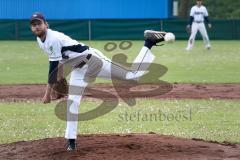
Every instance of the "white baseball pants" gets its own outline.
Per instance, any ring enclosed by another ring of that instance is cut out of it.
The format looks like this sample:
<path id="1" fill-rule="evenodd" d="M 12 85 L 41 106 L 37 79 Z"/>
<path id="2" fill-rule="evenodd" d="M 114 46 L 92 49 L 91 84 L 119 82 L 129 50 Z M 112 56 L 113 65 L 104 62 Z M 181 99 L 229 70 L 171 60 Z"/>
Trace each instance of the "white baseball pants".
<path id="1" fill-rule="evenodd" d="M 199 23 L 193 22 L 192 25 L 191 31 L 191 35 L 188 41 L 188 44 L 186 50 L 191 50 L 193 48 L 197 32 L 200 31 L 202 37 L 206 48 L 210 48 L 211 47 L 209 38 L 207 33 L 206 28 L 204 23 Z"/>
<path id="2" fill-rule="evenodd" d="M 92 54 L 92 56 L 88 63 L 81 68 L 74 69 L 71 73 L 69 85 L 73 87 L 69 87 L 68 105 L 67 110 L 67 120 L 65 136 L 66 139 L 77 139 L 77 134 L 78 116 L 71 116 L 72 114 L 77 115 L 80 104 L 81 99 L 85 88 L 88 84 L 88 83 L 92 81 L 91 78 L 98 77 L 110 79 L 116 78 L 117 79 L 132 80 L 136 80 L 145 74 L 147 69 L 153 61 L 155 57 L 152 53 L 147 47 L 143 47 L 134 61 L 132 67 L 128 69 L 111 61 L 110 59 L 106 57 L 99 51 L 95 49 L 91 48 L 82 54 Z M 79 91 L 73 91 L 77 89 Z"/>

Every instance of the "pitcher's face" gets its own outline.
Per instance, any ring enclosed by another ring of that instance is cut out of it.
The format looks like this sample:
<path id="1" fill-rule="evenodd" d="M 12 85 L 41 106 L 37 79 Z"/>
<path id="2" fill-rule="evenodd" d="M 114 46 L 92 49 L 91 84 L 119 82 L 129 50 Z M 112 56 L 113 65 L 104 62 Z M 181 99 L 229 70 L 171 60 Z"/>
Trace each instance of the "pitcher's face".
<path id="1" fill-rule="evenodd" d="M 47 23 L 42 20 L 35 20 L 31 22 L 31 27 L 30 25 L 31 29 L 31 30 L 36 36 L 41 37 L 46 34 L 47 29 L 48 27 Z"/>

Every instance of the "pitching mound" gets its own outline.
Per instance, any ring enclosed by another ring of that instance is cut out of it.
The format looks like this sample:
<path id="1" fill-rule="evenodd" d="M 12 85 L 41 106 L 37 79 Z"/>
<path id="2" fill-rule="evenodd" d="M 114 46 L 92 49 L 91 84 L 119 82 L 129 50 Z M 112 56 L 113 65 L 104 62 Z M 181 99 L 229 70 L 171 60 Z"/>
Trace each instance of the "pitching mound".
<path id="1" fill-rule="evenodd" d="M 64 146 L 66 142 L 64 138 L 56 138 L 33 141 L 25 142 L 20 142 L 0 145 L 0 159 L 21 159 L 28 160 L 26 159 L 43 160 L 68 160 L 66 159 L 75 160 L 77 159 L 82 160 L 94 160 L 98 159 L 113 160 L 131 160 L 129 159 L 138 160 L 160 160 L 179 159 L 183 160 L 190 159 L 198 160 L 209 159 L 217 159 L 240 160 L 240 145 L 236 145 L 227 143 L 205 142 L 201 140 L 190 140 L 181 138 L 177 138 L 169 136 L 165 136 L 154 134 L 131 134 L 129 135 L 87 135 L 78 137 L 78 147 L 77 151 L 70 152 L 65 150 Z"/>

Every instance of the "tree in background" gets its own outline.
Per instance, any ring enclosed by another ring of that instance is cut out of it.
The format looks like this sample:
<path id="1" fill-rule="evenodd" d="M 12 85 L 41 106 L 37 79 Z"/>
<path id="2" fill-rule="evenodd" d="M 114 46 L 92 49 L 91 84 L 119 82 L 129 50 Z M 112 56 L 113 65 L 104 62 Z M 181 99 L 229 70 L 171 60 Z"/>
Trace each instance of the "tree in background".
<path id="1" fill-rule="evenodd" d="M 179 16 L 180 18 L 184 18 L 188 17 L 189 7 L 188 9 L 191 0 L 180 0 L 179 3 L 180 3 L 179 10 Z"/>
<path id="2" fill-rule="evenodd" d="M 204 5 L 208 6 L 207 7 L 211 18 L 220 19 L 240 19 L 240 1 L 238 0 L 204 0 Z M 196 3 L 196 0 L 179 0 L 179 17 L 182 18 L 187 18 L 189 15 L 190 10 L 192 6 Z"/>

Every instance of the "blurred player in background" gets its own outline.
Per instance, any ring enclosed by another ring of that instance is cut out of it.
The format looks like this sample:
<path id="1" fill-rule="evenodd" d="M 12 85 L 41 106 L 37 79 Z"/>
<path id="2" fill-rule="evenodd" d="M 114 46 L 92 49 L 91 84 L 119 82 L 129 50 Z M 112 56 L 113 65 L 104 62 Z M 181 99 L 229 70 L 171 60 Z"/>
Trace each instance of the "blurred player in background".
<path id="1" fill-rule="evenodd" d="M 198 31 L 200 31 L 201 34 L 204 42 L 205 44 L 205 48 L 209 50 L 211 47 L 209 39 L 204 22 L 205 20 L 208 25 L 209 28 L 213 27 L 212 26 L 209 20 L 208 16 L 208 12 L 205 6 L 202 5 L 202 0 L 197 0 L 196 3 L 196 5 L 191 8 L 190 14 L 190 18 L 189 23 L 187 26 L 188 32 L 189 30 L 191 34 L 190 36 L 186 50 L 188 51 L 192 49 L 194 45 L 195 38 Z"/>

